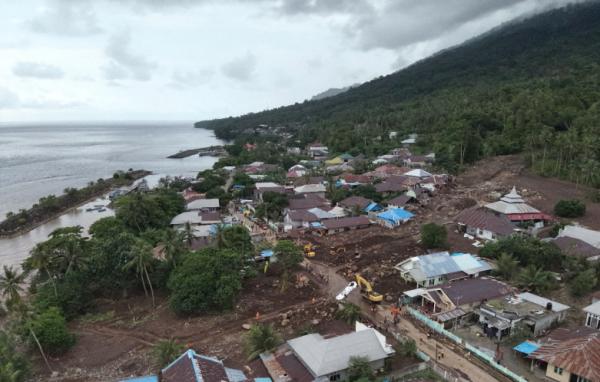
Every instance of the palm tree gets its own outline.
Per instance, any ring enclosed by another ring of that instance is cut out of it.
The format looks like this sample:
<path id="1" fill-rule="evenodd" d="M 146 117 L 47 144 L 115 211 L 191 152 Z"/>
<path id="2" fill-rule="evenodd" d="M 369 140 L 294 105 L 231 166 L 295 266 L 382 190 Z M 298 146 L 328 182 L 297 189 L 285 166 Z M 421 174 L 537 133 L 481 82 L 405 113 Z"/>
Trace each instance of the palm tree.
<path id="1" fill-rule="evenodd" d="M 0 290 L 2 294 L 7 300 L 7 307 L 11 308 L 21 303 L 21 298 L 20 294 L 23 290 L 22 284 L 24 283 L 26 275 L 12 268 L 5 265 L 3 267 L 3 273 L 0 277 Z"/>
<path id="2" fill-rule="evenodd" d="M 502 253 L 499 257 L 496 263 L 497 267 L 496 272 L 502 277 L 507 280 L 511 280 L 514 276 L 519 266 L 519 263 L 514 257 L 507 253 Z"/>
<path id="3" fill-rule="evenodd" d="M 187 243 L 188 247 L 191 247 L 193 243 L 194 236 L 193 231 L 193 229 L 189 221 L 185 223 L 183 234 L 184 241 Z"/>
<path id="4" fill-rule="evenodd" d="M 172 229 L 168 229 L 165 233 L 163 243 L 163 250 L 166 258 L 171 264 L 174 269 L 176 265 L 178 258 L 183 251 L 184 238 L 182 234 Z"/>
<path id="5" fill-rule="evenodd" d="M 155 306 L 155 300 L 152 283 L 149 277 L 148 270 L 152 266 L 153 258 L 152 248 L 149 244 L 139 238 L 129 252 L 130 260 L 124 265 L 123 270 L 129 270 L 134 269 L 141 281 L 146 296 L 148 296 L 148 288 L 145 286 L 148 285 L 151 294 L 153 307 Z"/>
<path id="6" fill-rule="evenodd" d="M 264 352 L 267 352 L 272 350 L 281 343 L 281 338 L 274 328 L 272 324 L 257 324 L 252 326 L 246 336 L 246 349 L 249 361 Z"/>
<path id="7" fill-rule="evenodd" d="M 58 297 L 57 289 L 55 280 L 53 276 L 50 272 L 50 268 L 52 264 L 52 260 L 49 255 L 42 250 L 40 246 L 36 246 L 31 253 L 31 255 L 28 260 L 29 261 L 29 265 L 35 269 L 39 272 L 44 272 L 47 276 L 49 281 L 52 283 L 55 295 L 55 297 Z"/>
<path id="8" fill-rule="evenodd" d="M 361 312 L 360 308 L 356 305 L 351 303 L 345 302 L 347 303 L 342 303 L 342 307 L 336 312 L 336 318 L 337 318 L 346 322 L 349 324 L 353 324 L 360 318 Z"/>
<path id="9" fill-rule="evenodd" d="M 550 288 L 552 281 L 552 275 L 549 271 L 545 271 L 541 268 L 538 268 L 533 265 L 529 265 L 529 266 L 522 270 L 518 277 L 518 280 L 520 285 L 533 291 L 534 292 L 542 292 Z"/>
<path id="10" fill-rule="evenodd" d="M 216 225 L 215 239 L 215 243 L 216 247 L 220 249 L 227 248 L 229 245 L 228 239 L 226 233 L 226 229 L 225 225 L 221 224 Z"/>

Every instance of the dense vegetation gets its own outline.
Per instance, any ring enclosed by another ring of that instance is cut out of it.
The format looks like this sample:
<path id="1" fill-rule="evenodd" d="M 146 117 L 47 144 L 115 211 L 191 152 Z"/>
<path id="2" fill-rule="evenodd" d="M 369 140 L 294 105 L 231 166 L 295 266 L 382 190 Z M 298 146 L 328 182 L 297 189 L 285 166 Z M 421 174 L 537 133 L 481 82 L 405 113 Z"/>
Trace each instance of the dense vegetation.
<path id="1" fill-rule="evenodd" d="M 197 127 L 213 129 L 220 138 L 237 138 L 252 141 L 256 136 L 255 129 L 261 124 L 280 127 L 292 136 L 290 145 L 301 145 L 317 139 L 328 145 L 333 152 L 379 154 L 397 145 L 407 133 L 419 133 L 418 146 L 435 150 L 439 164 L 450 170 L 456 170 L 462 165 L 486 156 L 524 152 L 533 169 L 541 174 L 562 177 L 580 183 L 600 186 L 600 79 L 597 74 L 600 68 L 600 2 L 589 2 L 555 10 L 501 27 L 456 47 L 439 53 L 398 72 L 378 78 L 334 97 L 316 101 L 309 101 L 240 117 L 198 122 Z M 398 138 L 388 139 L 390 131 L 398 131 Z"/>

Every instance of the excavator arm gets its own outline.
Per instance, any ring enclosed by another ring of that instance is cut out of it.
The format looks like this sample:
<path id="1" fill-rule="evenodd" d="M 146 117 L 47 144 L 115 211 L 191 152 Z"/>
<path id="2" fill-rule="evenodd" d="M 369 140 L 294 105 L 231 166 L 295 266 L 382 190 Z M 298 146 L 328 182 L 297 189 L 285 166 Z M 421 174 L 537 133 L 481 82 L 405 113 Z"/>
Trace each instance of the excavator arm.
<path id="1" fill-rule="evenodd" d="M 374 291 L 370 282 L 369 282 L 359 274 L 356 274 L 355 277 L 357 283 L 361 289 L 361 293 L 363 297 L 372 302 L 377 303 L 383 301 L 383 295 L 380 294 Z"/>

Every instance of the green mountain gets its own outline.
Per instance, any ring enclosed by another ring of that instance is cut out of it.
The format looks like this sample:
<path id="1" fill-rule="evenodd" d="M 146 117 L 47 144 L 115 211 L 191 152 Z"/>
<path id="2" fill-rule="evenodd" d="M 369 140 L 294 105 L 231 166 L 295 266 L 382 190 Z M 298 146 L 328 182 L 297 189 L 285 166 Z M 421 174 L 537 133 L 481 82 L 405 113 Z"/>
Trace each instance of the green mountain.
<path id="1" fill-rule="evenodd" d="M 195 127 L 214 129 L 218 137 L 253 139 L 246 134 L 260 124 L 284 127 L 303 143 L 315 139 L 323 141 L 334 151 L 380 153 L 399 143 L 387 139 L 389 131 L 397 131 L 400 138 L 409 133 L 419 133 L 418 148 L 435 150 L 441 164 L 451 170 L 486 156 L 524 152 L 535 170 L 543 174 L 563 177 L 600 187 L 600 1 L 591 1 L 554 10 L 523 20 L 512 22 L 453 48 L 448 49 L 392 74 L 378 78 L 335 96 L 242 116 L 198 122 Z"/>

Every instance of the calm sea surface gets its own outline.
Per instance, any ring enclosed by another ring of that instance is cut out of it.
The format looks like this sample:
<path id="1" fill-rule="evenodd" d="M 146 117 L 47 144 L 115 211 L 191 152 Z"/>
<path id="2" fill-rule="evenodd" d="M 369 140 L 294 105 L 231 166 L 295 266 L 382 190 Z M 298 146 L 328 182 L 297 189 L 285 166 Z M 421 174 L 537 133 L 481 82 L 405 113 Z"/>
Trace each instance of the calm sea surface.
<path id="1" fill-rule="evenodd" d="M 169 159 L 165 157 L 184 149 L 220 144 L 211 131 L 193 128 L 192 122 L 145 122 L 141 123 L 111 123 L 26 124 L 18 125 L 0 124 L 0 221 L 7 212 L 29 207 L 41 197 L 50 194 L 61 194 L 66 187 L 80 187 L 97 178 L 111 176 L 116 170 L 141 169 L 152 171 L 157 175 L 152 177 L 155 181 L 162 175 L 195 175 L 198 171 L 211 167 L 215 158 L 194 156 L 183 159 Z M 17 265 L 35 244 L 46 239 L 47 235 L 58 227 L 77 225 L 87 227 L 100 217 L 112 214 L 110 210 L 102 213 L 85 211 L 85 207 L 62 216 L 28 233 L 12 239 L 0 239 L 0 265 Z M 106 204 L 107 200 L 98 200 L 90 204 Z"/>

